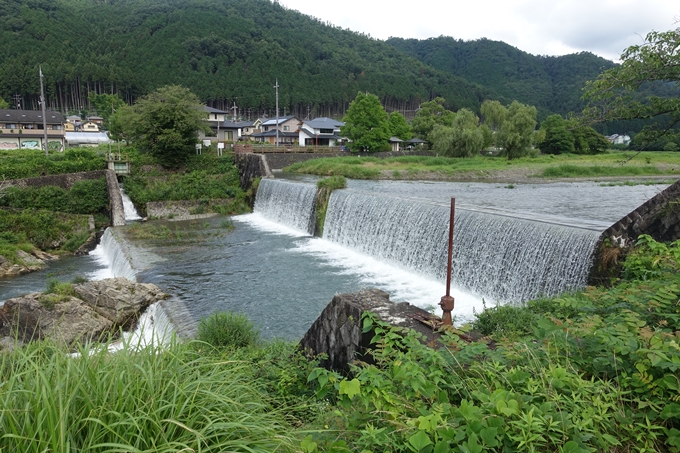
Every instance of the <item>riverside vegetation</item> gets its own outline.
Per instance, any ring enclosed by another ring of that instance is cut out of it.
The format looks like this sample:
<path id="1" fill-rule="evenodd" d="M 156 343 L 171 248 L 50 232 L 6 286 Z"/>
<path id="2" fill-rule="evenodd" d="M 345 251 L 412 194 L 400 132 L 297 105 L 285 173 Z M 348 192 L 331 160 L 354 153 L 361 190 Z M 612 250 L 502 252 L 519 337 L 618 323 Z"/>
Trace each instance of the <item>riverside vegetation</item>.
<path id="1" fill-rule="evenodd" d="M 489 336 L 477 342 L 463 342 L 455 329 L 446 333 L 438 350 L 422 344 L 415 333 L 396 330 L 366 314 L 362 320 L 364 331 L 374 330 L 374 364 L 357 363 L 348 377 L 316 367 L 291 343 L 261 340 L 250 321 L 239 315 L 219 313 L 201 321 L 197 340 L 182 342 L 174 340 L 160 349 L 128 343 L 114 355 L 102 348 L 84 345 L 76 357 L 50 343 L 35 343 L 0 355 L 0 449 L 10 451 L 151 452 L 178 451 L 307 452 L 529 452 L 680 452 L 680 405 L 678 371 L 680 364 L 680 241 L 665 245 L 643 236 L 622 264 L 621 275 L 609 288 L 595 288 L 550 299 L 532 301 L 523 306 L 493 307 L 478 315 L 470 327 Z"/>
<path id="2" fill-rule="evenodd" d="M 0 254 L 12 263 L 21 264 L 17 254 L 18 249 L 28 252 L 37 249 L 55 254 L 72 253 L 87 241 L 91 233 L 88 228 L 88 216 L 93 215 L 98 229 L 109 224 L 108 213 L 108 196 L 105 178 L 97 180 L 84 180 L 76 183 L 68 191 L 52 185 L 35 188 L 4 187 L 0 192 Z M 200 200 L 199 208 L 206 212 L 216 212 L 223 215 L 247 212 L 246 194 L 240 189 L 238 172 L 228 154 L 221 158 L 211 154 L 191 155 L 183 167 L 174 171 L 165 170 L 152 156 L 139 152 L 133 147 L 124 147 L 119 151 L 130 159 L 132 171 L 124 180 L 125 189 L 138 210 L 144 215 L 147 201 L 188 200 Z M 95 149 L 76 148 L 47 156 L 40 150 L 2 151 L 0 155 L 3 181 L 20 178 L 106 169 L 106 146 Z M 227 199 L 228 203 L 212 204 L 212 199 Z"/>
<path id="3" fill-rule="evenodd" d="M 510 160 L 496 156 L 480 155 L 464 158 L 455 158 L 436 156 L 419 156 L 413 155 L 387 158 L 351 156 L 315 159 L 294 164 L 285 168 L 285 171 L 326 176 L 343 176 L 354 179 L 394 179 L 477 180 L 481 181 L 508 178 L 518 182 L 529 179 L 533 182 L 555 178 L 586 178 L 593 179 L 613 177 L 621 178 L 636 177 L 665 177 L 669 180 L 675 180 L 680 173 L 680 152 L 632 152 L 610 151 L 604 154 L 590 155 L 562 154 L 558 155 L 537 155 Z"/>

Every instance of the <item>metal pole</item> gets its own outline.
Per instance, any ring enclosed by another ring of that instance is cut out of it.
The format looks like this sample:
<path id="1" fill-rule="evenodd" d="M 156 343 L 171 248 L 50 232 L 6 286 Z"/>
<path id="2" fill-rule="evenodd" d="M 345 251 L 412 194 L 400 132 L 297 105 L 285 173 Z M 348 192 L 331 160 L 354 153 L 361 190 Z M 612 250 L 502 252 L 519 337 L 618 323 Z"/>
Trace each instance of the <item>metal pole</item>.
<path id="1" fill-rule="evenodd" d="M 450 296 L 450 286 L 452 270 L 452 260 L 453 238 L 454 229 L 455 207 L 455 198 L 451 198 L 450 219 L 448 254 L 448 256 L 446 286 L 446 295 L 442 297 L 439 304 L 442 308 L 443 311 L 442 320 L 443 325 L 452 325 L 452 318 L 451 313 L 454 307 L 454 298 Z"/>
<path id="2" fill-rule="evenodd" d="M 40 81 L 41 95 L 41 102 L 43 122 L 44 140 L 45 155 L 48 156 L 48 139 L 47 135 L 46 116 L 45 100 L 44 96 L 43 81 L 43 75 L 40 66 L 39 68 Z"/>
<path id="3" fill-rule="evenodd" d="M 276 135 L 275 146 L 279 146 L 279 117 L 278 90 L 279 86 L 278 83 L 278 79 L 276 79 L 276 83 L 275 87 L 276 91 Z"/>

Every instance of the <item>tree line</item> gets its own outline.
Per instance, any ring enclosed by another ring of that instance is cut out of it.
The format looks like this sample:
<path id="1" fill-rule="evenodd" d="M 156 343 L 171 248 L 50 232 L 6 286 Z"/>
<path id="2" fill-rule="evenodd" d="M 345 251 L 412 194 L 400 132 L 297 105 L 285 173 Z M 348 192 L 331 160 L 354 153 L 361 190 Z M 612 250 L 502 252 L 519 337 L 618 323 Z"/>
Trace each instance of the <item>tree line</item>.
<path id="1" fill-rule="evenodd" d="M 113 0 L 105 2 L 93 0 L 0 0 L 0 38 L 4 44 L 0 49 L 0 97 L 9 100 L 18 94 L 25 108 L 38 108 L 39 93 L 38 66 L 42 64 L 48 107 L 66 112 L 91 109 L 89 93 L 117 95 L 128 104 L 160 87 L 174 84 L 188 87 L 207 105 L 226 110 L 236 104 L 242 116 L 274 115 L 275 97 L 273 82 L 278 77 L 281 113 L 313 117 L 321 113 L 342 117 L 358 90 L 376 93 L 387 108 L 407 114 L 416 110 L 420 103 L 437 96 L 446 97 L 449 108 L 478 108 L 487 92 L 461 78 L 434 69 L 382 42 L 357 33 L 331 26 L 267 0 L 198 0 L 190 2 L 179 0 Z"/>

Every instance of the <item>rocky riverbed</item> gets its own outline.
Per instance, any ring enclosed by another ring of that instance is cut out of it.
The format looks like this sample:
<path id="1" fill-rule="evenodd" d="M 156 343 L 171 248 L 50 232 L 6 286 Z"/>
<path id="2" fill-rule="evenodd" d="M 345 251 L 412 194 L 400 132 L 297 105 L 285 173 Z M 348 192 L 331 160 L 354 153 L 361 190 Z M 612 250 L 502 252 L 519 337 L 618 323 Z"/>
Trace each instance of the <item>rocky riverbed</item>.
<path id="1" fill-rule="evenodd" d="M 133 328 L 141 314 L 149 305 L 169 297 L 155 285 L 132 282 L 124 278 L 115 278 L 64 286 L 59 293 L 32 293 L 18 298 L 8 299 L 0 309 L 0 349 L 20 343 L 36 340 L 49 340 L 67 346 L 72 346 L 78 343 L 115 338 L 121 331 Z"/>

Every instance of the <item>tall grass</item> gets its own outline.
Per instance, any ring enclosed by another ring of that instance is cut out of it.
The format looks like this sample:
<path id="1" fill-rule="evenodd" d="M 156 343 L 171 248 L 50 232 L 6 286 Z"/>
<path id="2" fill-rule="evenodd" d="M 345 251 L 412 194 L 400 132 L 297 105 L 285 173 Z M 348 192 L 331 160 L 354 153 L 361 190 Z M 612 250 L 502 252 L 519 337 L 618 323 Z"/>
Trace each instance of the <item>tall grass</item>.
<path id="1" fill-rule="evenodd" d="M 82 348 L 78 357 L 74 357 L 47 343 L 37 343 L 1 355 L 0 363 L 0 451 L 15 452 L 226 452 L 252 452 L 293 451 L 294 440 L 281 415 L 272 410 L 252 379 L 247 362 L 225 360 L 198 349 L 196 345 L 174 343 L 161 352 L 151 348 L 139 349 L 126 345 L 122 351 L 111 355 L 105 348 Z"/>
<path id="2" fill-rule="evenodd" d="M 664 173 L 656 167 L 650 166 L 614 166 L 592 165 L 577 165 L 563 164 L 556 166 L 547 168 L 543 170 L 542 176 L 552 178 L 556 177 L 569 178 L 573 177 L 622 176 L 631 176 L 660 175 Z"/>

